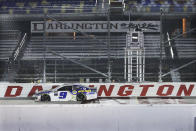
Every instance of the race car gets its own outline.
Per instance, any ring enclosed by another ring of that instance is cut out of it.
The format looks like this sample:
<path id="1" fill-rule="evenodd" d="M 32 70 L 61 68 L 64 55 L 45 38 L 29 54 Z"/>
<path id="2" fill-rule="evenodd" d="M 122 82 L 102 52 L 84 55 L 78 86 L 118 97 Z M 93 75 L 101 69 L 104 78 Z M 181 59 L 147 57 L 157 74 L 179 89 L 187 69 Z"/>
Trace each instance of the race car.
<path id="1" fill-rule="evenodd" d="M 90 88 L 79 84 L 67 85 L 69 84 L 65 84 L 60 86 L 59 86 L 53 89 L 48 90 L 44 90 L 37 93 L 35 93 L 34 98 L 35 96 L 35 101 L 79 101 L 83 102 L 87 100 L 90 100 L 97 99 L 97 89 L 95 88 Z"/>

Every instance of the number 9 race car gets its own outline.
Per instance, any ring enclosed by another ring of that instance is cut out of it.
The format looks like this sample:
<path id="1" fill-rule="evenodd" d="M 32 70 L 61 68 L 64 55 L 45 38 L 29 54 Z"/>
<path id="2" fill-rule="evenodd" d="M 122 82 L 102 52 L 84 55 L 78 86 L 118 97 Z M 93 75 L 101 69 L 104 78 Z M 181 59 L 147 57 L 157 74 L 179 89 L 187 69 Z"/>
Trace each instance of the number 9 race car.
<path id="1" fill-rule="evenodd" d="M 90 100 L 97 99 L 97 89 L 95 88 L 90 88 L 79 84 L 75 85 L 74 84 L 72 85 L 65 84 L 60 86 L 59 86 L 53 89 L 48 90 L 44 90 L 37 93 L 35 93 L 34 98 L 35 96 L 35 101 L 79 101 L 83 102 L 87 100 Z"/>

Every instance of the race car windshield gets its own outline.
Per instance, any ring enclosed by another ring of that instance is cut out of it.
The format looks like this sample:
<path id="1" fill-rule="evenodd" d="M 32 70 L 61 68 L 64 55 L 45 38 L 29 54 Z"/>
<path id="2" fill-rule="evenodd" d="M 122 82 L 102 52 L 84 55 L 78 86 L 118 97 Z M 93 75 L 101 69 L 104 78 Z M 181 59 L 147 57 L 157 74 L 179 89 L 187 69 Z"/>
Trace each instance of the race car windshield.
<path id="1" fill-rule="evenodd" d="M 72 86 L 64 86 L 59 88 L 58 87 L 58 91 L 72 91 Z"/>
<path id="2" fill-rule="evenodd" d="M 49 91 L 53 91 L 57 89 L 59 87 L 63 85 L 57 85 L 59 86 L 54 86 L 50 89 L 49 90 Z"/>

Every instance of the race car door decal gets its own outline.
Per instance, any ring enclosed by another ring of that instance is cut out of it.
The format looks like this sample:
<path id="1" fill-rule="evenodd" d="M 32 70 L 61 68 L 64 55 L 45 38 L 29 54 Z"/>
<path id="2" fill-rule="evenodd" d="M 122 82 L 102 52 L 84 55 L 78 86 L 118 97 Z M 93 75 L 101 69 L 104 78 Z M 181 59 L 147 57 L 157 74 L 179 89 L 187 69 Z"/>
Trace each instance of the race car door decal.
<path id="1" fill-rule="evenodd" d="M 59 99 L 65 99 L 67 95 L 67 92 L 60 92 L 59 95 Z"/>

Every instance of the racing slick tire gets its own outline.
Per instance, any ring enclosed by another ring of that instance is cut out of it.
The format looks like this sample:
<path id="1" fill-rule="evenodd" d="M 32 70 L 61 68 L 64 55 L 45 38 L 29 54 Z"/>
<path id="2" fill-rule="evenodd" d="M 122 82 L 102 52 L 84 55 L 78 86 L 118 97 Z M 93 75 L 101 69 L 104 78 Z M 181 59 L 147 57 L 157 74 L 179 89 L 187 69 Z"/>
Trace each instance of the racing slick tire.
<path id="1" fill-rule="evenodd" d="M 46 94 L 45 94 L 41 96 L 41 101 L 51 101 L 50 96 Z"/>
<path id="2" fill-rule="evenodd" d="M 86 97 L 83 93 L 79 93 L 76 98 L 77 98 L 77 101 L 85 102 L 86 101 Z"/>

